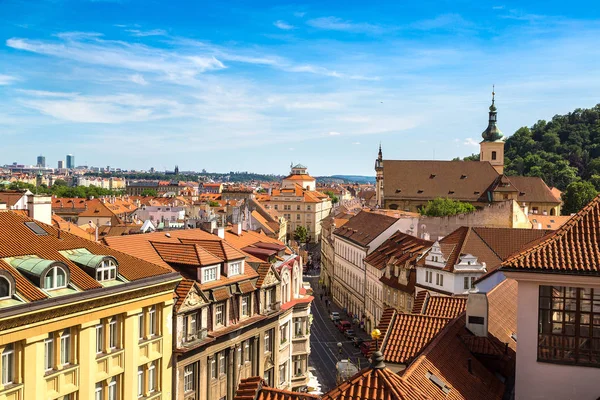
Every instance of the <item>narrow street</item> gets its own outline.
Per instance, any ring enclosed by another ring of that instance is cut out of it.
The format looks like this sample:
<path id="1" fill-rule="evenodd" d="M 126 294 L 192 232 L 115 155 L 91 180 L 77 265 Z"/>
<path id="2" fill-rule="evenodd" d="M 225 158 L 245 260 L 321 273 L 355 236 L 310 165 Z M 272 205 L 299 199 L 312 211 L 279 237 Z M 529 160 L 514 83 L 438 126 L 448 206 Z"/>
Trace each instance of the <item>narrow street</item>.
<path id="1" fill-rule="evenodd" d="M 315 369 L 314 373 L 317 377 L 321 385 L 321 389 L 324 393 L 336 386 L 336 363 L 341 359 L 348 359 L 360 369 L 365 367 L 368 363 L 367 359 L 363 357 L 359 349 L 352 344 L 337 328 L 330 319 L 325 303 L 326 295 L 321 300 L 318 276 L 305 276 L 305 281 L 309 281 L 313 289 L 315 298 L 311 308 L 313 316 L 313 320 L 311 328 L 311 352 L 309 360 L 309 366 Z M 355 330 L 359 337 L 367 339 L 367 334 L 361 331 Z M 344 320 L 341 310 L 333 304 L 331 304 L 331 310 L 340 312 Z M 342 348 L 341 355 L 339 354 L 338 343 L 342 343 Z"/>

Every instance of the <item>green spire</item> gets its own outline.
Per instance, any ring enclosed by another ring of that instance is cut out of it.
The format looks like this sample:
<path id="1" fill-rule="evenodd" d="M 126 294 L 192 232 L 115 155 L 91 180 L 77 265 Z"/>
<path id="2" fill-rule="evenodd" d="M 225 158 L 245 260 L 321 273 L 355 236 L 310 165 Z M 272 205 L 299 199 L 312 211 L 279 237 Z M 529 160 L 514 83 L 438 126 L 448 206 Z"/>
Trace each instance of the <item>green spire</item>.
<path id="1" fill-rule="evenodd" d="M 492 98 L 492 103 L 489 109 L 489 120 L 487 129 L 482 133 L 483 141 L 490 142 L 499 141 L 503 141 L 503 134 L 501 130 L 496 126 L 497 120 L 497 109 L 495 105 L 495 94 L 494 87 L 493 85 Z"/>

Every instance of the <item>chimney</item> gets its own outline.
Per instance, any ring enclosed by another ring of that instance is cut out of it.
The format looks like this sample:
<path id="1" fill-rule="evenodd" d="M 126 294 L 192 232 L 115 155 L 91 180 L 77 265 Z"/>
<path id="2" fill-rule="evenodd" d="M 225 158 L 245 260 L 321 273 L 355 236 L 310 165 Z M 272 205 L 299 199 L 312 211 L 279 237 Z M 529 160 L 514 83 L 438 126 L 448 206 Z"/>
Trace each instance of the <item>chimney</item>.
<path id="1" fill-rule="evenodd" d="M 213 234 L 216 234 L 219 238 L 224 239 L 225 237 L 225 228 L 221 226 L 213 230 Z"/>
<path id="2" fill-rule="evenodd" d="M 238 222 L 239 223 L 237 223 L 233 225 L 233 229 L 234 233 L 238 236 L 241 236 L 242 232 L 242 224 Z"/>
<path id="3" fill-rule="evenodd" d="M 470 293 L 467 298 L 466 313 L 466 321 L 467 319 L 466 328 L 477 337 L 487 337 L 488 331 L 488 301 L 486 293 Z"/>
<path id="4" fill-rule="evenodd" d="M 0 202 L 0 211 L 4 211 L 7 210 L 7 203 L 3 202 Z"/>
<path id="5" fill-rule="evenodd" d="M 537 229 L 541 230 L 543 228 L 542 223 L 537 223 Z"/>
<path id="6" fill-rule="evenodd" d="M 27 203 L 28 212 L 30 217 L 36 220 L 46 224 L 51 225 L 52 221 L 51 197 L 44 195 L 32 195 L 28 196 Z"/>

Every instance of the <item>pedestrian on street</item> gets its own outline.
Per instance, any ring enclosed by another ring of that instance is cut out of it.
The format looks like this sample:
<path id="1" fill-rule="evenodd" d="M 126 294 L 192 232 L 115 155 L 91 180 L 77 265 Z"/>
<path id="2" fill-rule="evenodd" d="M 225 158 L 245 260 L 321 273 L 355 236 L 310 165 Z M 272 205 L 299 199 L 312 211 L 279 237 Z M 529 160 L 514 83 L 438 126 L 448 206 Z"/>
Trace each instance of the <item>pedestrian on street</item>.
<path id="1" fill-rule="evenodd" d="M 320 299 L 322 302 L 323 298 L 323 293 L 321 293 L 320 295 Z"/>

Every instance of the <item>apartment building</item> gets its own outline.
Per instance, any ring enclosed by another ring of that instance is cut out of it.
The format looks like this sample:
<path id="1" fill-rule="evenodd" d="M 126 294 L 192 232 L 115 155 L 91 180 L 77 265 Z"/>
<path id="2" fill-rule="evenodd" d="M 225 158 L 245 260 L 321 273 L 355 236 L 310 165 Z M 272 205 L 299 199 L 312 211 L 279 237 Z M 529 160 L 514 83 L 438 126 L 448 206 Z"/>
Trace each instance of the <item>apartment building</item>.
<path id="1" fill-rule="evenodd" d="M 0 213 L 0 368 L 2 372 L 0 383 L 0 400 L 38 399 L 65 400 L 172 399 L 172 334 L 173 292 L 182 277 L 171 270 L 112 249 L 10 211 Z"/>
<path id="2" fill-rule="evenodd" d="M 209 400 L 232 399 L 239 381 L 250 376 L 262 376 L 270 385 L 282 389 L 302 389 L 308 383 L 309 327 L 310 304 L 312 297 L 301 294 L 301 260 L 283 244 L 265 235 L 241 230 L 237 224 L 238 229 L 227 232 L 220 227 L 215 235 L 198 229 L 105 238 L 108 244 L 118 250 L 139 256 L 182 274 L 184 278 L 176 291 L 176 301 L 174 309 L 174 331 L 175 398 L 183 400 Z"/>

